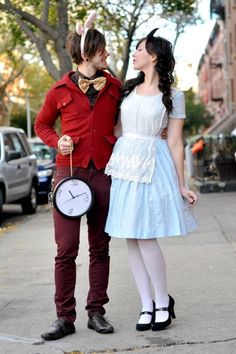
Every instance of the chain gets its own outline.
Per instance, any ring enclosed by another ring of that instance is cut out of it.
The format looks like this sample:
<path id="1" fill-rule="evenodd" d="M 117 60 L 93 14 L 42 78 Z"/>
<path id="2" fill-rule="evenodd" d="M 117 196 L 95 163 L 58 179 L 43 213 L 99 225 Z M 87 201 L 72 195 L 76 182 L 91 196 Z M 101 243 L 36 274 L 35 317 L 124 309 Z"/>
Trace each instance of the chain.
<path id="1" fill-rule="evenodd" d="M 48 204 L 51 206 L 53 206 L 53 194 L 54 178 L 54 172 L 53 175 L 51 182 L 51 190 L 48 194 Z M 73 176 L 73 172 L 72 157 L 72 153 L 73 149 L 71 145 L 70 147 L 70 151 L 69 155 L 71 156 L 69 156 L 70 162 L 70 174 L 71 178 Z"/>
<path id="2" fill-rule="evenodd" d="M 70 174 L 71 178 L 73 174 L 72 163 L 72 151 L 73 149 L 71 145 L 70 150 Z"/>

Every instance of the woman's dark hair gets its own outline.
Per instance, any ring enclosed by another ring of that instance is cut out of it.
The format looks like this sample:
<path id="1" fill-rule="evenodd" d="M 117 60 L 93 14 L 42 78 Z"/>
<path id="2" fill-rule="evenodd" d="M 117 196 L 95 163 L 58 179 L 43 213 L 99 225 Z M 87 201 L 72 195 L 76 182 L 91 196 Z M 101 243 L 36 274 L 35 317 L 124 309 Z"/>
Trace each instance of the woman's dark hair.
<path id="1" fill-rule="evenodd" d="M 84 46 L 84 54 L 89 57 L 87 58 L 91 58 L 99 51 L 104 51 L 106 46 L 106 43 L 104 35 L 102 33 L 95 29 L 89 29 L 86 34 Z M 66 46 L 67 51 L 71 57 L 73 62 L 78 65 L 79 64 L 83 62 L 83 59 L 81 55 L 81 49 L 80 45 L 81 41 L 81 35 L 79 35 L 75 32 L 71 32 L 68 36 Z"/>
<path id="2" fill-rule="evenodd" d="M 142 41 L 146 41 L 145 45 L 146 49 L 149 54 L 155 54 L 157 57 L 157 62 L 155 68 L 159 76 L 159 82 L 158 86 L 159 90 L 163 93 L 162 101 L 166 108 L 168 115 L 172 110 L 171 87 L 174 81 L 173 72 L 175 64 L 175 60 L 173 54 L 172 48 L 172 44 L 167 40 L 159 36 L 155 38 L 153 35 L 157 29 L 154 29 L 149 33 L 147 37 L 141 39 L 137 44 L 136 49 Z M 122 91 L 122 98 L 128 96 L 133 89 L 138 85 L 144 82 L 145 74 L 141 71 L 136 78 L 128 80 L 125 84 Z"/>

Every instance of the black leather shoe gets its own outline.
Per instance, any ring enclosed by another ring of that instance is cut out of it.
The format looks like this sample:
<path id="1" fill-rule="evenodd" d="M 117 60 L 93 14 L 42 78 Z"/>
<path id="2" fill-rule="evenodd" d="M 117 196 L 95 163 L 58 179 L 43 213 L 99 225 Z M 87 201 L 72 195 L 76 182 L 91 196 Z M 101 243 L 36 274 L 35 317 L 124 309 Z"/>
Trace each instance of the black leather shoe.
<path id="1" fill-rule="evenodd" d="M 75 327 L 73 323 L 65 320 L 63 319 L 57 319 L 52 325 L 48 331 L 42 334 L 40 336 L 46 340 L 56 340 L 68 335 L 71 334 L 75 333 Z"/>
<path id="2" fill-rule="evenodd" d="M 150 315 L 150 322 L 145 324 L 143 324 L 137 323 L 136 326 L 136 330 L 139 331 L 145 331 L 151 329 L 153 321 L 155 320 L 154 313 L 155 315 L 155 303 L 153 300 L 153 312 L 147 311 L 142 311 L 140 314 L 141 317 L 142 315 L 146 314 Z"/>
<path id="3" fill-rule="evenodd" d="M 112 333 L 114 332 L 114 328 L 113 327 L 101 314 L 97 314 L 90 317 L 89 316 L 88 324 L 88 328 L 91 329 L 92 329 L 99 333 L 104 334 L 108 333 Z"/>
<path id="4" fill-rule="evenodd" d="M 142 311 L 140 314 L 141 317 L 142 315 L 146 314 L 150 315 L 150 319 L 151 319 L 149 323 L 143 324 L 137 323 L 136 326 L 136 330 L 139 331 L 145 331 L 151 329 L 153 318 L 153 312 L 146 311 Z"/>
<path id="5" fill-rule="evenodd" d="M 152 324 L 152 331 L 160 331 L 164 329 L 171 324 L 171 318 L 176 318 L 174 310 L 175 300 L 169 294 L 169 303 L 168 307 L 156 308 L 155 311 L 167 311 L 168 313 L 168 318 L 166 321 L 162 322 L 155 322 L 155 319 L 154 322 Z"/>

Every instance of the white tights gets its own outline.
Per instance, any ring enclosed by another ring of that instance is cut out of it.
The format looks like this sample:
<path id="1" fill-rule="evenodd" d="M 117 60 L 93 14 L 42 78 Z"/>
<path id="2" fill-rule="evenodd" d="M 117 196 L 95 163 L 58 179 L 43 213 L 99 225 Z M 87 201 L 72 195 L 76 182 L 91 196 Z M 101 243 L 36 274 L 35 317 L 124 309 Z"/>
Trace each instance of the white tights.
<path id="1" fill-rule="evenodd" d="M 164 258 L 162 252 L 156 239 L 143 240 L 137 239 L 127 239 L 128 257 L 131 268 L 140 296 L 142 304 L 142 311 L 153 311 L 153 306 L 151 288 L 151 284 L 154 289 L 156 308 L 163 307 L 167 307 L 169 303 L 169 300 L 167 288 L 167 284 L 166 267 Z M 168 311 L 157 311 L 155 321 L 158 322 L 166 321 L 168 317 Z M 150 323 L 150 315 L 141 315 L 138 323 Z"/>

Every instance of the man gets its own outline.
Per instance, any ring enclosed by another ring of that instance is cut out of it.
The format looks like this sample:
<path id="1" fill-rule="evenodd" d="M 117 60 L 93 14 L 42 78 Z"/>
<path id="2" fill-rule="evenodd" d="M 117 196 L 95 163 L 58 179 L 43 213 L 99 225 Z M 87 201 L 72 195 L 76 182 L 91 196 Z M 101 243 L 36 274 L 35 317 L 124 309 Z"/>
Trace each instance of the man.
<path id="1" fill-rule="evenodd" d="M 105 37 L 99 31 L 85 26 L 81 32 L 78 27 L 76 32 L 70 34 L 67 41 L 67 50 L 73 60 L 77 65 L 77 72 L 69 72 L 49 90 L 44 103 L 35 121 L 35 132 L 45 143 L 52 147 L 58 147 L 59 152 L 56 161 L 56 170 L 55 185 L 64 178 L 70 176 L 70 151 L 73 150 L 72 157 L 73 176 L 79 177 L 86 181 L 92 188 L 94 192 L 94 203 L 87 215 L 89 250 L 90 261 L 89 266 L 89 289 L 86 308 L 88 312 L 88 328 L 92 329 L 99 333 L 113 333 L 113 327 L 104 317 L 105 312 L 104 305 L 109 301 L 107 293 L 109 270 L 109 243 L 110 239 L 104 231 L 109 202 L 110 178 L 104 174 L 104 169 L 111 154 L 113 145 L 116 139 L 113 130 L 116 123 L 120 97 L 121 83 L 105 71 L 108 65 L 106 60 L 109 54 L 106 49 Z M 76 280 L 76 265 L 75 261 L 79 250 L 80 232 L 80 219 L 69 219 L 61 215 L 54 209 L 53 214 L 57 254 L 55 258 L 55 300 L 57 319 L 49 329 L 49 330 L 41 335 L 45 340 L 55 340 L 75 332 L 76 302 L 74 295 Z M 54 128 L 56 120 L 60 117 L 61 138 Z M 89 83 L 87 79 L 94 81 Z"/>

